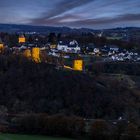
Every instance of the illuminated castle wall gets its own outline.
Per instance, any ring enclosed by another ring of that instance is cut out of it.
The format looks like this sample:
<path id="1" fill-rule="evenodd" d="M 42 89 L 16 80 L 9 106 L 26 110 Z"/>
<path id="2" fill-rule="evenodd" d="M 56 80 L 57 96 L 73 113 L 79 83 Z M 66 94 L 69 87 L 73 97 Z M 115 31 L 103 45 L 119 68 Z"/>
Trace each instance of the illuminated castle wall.
<path id="1" fill-rule="evenodd" d="M 32 58 L 32 60 L 37 63 L 41 62 L 40 57 L 40 48 L 34 47 L 36 48 L 32 48 L 32 54 L 31 52 Z"/>
<path id="2" fill-rule="evenodd" d="M 26 49 L 23 53 L 24 56 L 28 58 L 31 58 L 31 50 L 30 49 Z"/>
<path id="3" fill-rule="evenodd" d="M 83 69 L 83 60 L 74 60 L 73 65 L 73 70 L 82 71 Z"/>

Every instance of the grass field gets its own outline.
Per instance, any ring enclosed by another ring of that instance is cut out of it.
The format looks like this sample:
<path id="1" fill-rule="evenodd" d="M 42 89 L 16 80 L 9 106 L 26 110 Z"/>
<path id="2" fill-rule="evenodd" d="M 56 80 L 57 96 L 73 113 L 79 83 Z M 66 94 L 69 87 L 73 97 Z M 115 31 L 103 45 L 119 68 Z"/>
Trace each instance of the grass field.
<path id="1" fill-rule="evenodd" d="M 49 137 L 43 136 L 38 136 L 28 135 L 24 135 L 10 134 L 0 134 L 0 140 L 72 140 L 74 139 L 62 138 Z"/>

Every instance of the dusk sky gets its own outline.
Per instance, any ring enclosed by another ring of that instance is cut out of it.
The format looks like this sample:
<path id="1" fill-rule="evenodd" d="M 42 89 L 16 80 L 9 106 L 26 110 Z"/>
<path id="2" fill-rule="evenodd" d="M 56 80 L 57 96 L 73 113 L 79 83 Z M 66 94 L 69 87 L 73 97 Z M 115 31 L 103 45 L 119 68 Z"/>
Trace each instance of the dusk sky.
<path id="1" fill-rule="evenodd" d="M 76 27 L 81 28 L 81 27 L 97 29 L 107 28 L 124 27 L 133 26 L 140 27 L 140 0 L 1 0 L 0 5 L 0 23 L 21 24 L 39 25 L 52 26 L 63 26 Z"/>

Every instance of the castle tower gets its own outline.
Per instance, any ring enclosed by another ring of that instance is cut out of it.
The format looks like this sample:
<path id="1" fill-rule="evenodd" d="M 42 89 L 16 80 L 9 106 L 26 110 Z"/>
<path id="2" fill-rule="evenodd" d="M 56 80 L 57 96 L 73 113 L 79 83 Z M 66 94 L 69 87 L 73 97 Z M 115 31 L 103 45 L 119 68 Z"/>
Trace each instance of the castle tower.
<path id="1" fill-rule="evenodd" d="M 73 65 L 73 69 L 78 71 L 82 71 L 83 69 L 83 60 L 79 60 L 81 59 L 77 60 L 74 60 Z"/>
<path id="2" fill-rule="evenodd" d="M 36 47 L 32 48 L 32 60 L 37 63 L 41 62 L 40 57 L 40 48 Z"/>
<path id="3" fill-rule="evenodd" d="M 22 36 L 19 36 L 18 42 L 21 43 L 25 43 L 26 41 L 26 39 L 24 35 L 20 35 Z"/>

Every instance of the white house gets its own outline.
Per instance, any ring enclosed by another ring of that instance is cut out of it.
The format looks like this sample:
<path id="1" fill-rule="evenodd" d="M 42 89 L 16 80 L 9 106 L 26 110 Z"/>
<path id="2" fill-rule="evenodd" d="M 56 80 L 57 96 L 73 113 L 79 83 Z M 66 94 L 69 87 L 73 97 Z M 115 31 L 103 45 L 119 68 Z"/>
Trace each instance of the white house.
<path id="1" fill-rule="evenodd" d="M 112 51 L 118 52 L 119 51 L 119 47 L 115 45 L 110 45 L 109 47 L 111 52 Z"/>
<path id="2" fill-rule="evenodd" d="M 68 42 L 59 41 L 58 46 L 57 44 L 57 48 L 60 52 L 61 51 L 72 53 L 79 53 L 81 49 L 80 48 L 77 41 L 75 40 L 72 41 L 67 43 Z"/>

